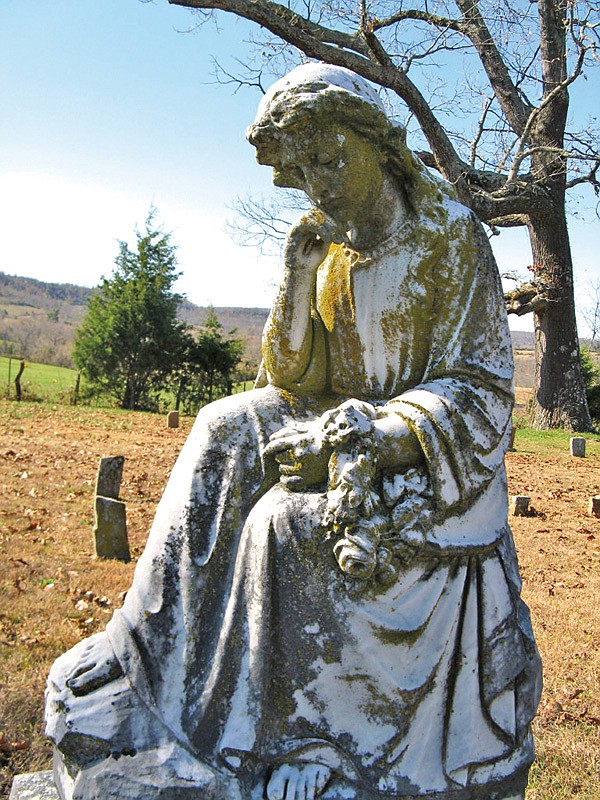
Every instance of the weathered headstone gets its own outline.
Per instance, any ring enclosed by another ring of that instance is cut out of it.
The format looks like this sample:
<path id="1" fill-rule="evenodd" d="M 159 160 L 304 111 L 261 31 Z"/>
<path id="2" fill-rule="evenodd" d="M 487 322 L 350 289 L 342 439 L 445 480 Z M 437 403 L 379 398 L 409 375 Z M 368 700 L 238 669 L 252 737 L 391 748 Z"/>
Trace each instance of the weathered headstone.
<path id="1" fill-rule="evenodd" d="M 53 779 L 53 772 L 50 770 L 16 775 L 13 781 L 11 791 L 9 796 L 9 800 L 60 800 L 60 798 Z"/>
<path id="2" fill-rule="evenodd" d="M 509 511 L 512 516 L 529 516 L 529 507 L 530 497 L 517 495 L 518 496 L 512 496 Z"/>
<path id="3" fill-rule="evenodd" d="M 600 517 L 600 495 L 597 495 L 590 498 L 589 505 L 589 514 L 593 516 Z"/>
<path id="4" fill-rule="evenodd" d="M 120 486 L 123 472 L 124 456 L 101 457 L 97 475 L 94 509 L 94 517 L 93 540 L 95 554 L 101 558 L 113 558 L 125 561 L 130 561 L 130 553 L 127 534 L 126 515 L 126 508 L 125 503 L 119 500 Z"/>
<path id="5" fill-rule="evenodd" d="M 101 457 L 97 475 L 95 494 L 102 497 L 117 499 L 119 498 L 124 462 L 124 456 L 110 456 L 108 457 Z"/>
<path id="6" fill-rule="evenodd" d="M 168 428 L 179 428 L 179 411 L 175 410 L 170 410 L 167 415 L 167 424 Z"/>
<path id="7" fill-rule="evenodd" d="M 572 456 L 577 457 L 585 457 L 586 453 L 586 439 L 582 437 L 572 437 L 570 440 L 570 452 Z"/>
<path id="8" fill-rule="evenodd" d="M 112 558 L 125 561 L 130 561 L 130 553 L 128 541 L 126 519 L 126 504 L 122 501 L 96 495 L 95 502 L 95 520 L 93 532 L 95 554 L 101 558 Z"/>

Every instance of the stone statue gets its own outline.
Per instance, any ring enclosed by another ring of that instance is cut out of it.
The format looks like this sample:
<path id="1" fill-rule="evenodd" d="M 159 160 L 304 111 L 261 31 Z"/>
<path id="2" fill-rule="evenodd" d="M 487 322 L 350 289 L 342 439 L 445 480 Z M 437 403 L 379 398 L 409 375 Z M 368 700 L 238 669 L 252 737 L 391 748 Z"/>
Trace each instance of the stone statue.
<path id="1" fill-rule="evenodd" d="M 291 227 L 285 243 L 283 281 L 265 329 L 262 366 L 256 389 L 203 407 L 173 471 L 127 597 L 104 631 L 82 642 L 54 663 L 47 693 L 47 732 L 56 745 L 55 778 L 64 799 L 315 800 L 373 799 L 514 800 L 522 799 L 533 752 L 530 724 L 539 700 L 541 672 L 527 611 L 521 600 L 516 556 L 507 518 L 507 492 L 503 459 L 510 439 L 513 396 L 511 347 L 498 274 L 486 236 L 471 212 L 456 202 L 451 188 L 431 176 L 406 146 L 404 130 L 389 121 L 373 88 L 350 71 L 309 63 L 294 70 L 268 91 L 247 134 L 260 163 L 272 166 L 275 185 L 303 189 L 315 207 Z"/>

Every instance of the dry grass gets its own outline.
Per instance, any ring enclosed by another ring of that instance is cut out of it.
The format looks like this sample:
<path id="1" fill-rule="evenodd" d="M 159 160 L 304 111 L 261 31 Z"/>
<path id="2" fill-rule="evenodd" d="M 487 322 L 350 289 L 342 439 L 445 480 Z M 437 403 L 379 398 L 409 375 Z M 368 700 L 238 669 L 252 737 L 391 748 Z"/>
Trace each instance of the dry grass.
<path id="1" fill-rule="evenodd" d="M 48 768 L 51 752 L 42 730 L 43 692 L 47 672 L 53 660 L 78 640 L 103 627 L 129 585 L 134 565 L 91 558 L 92 498 L 98 459 L 102 454 L 126 456 L 122 498 L 127 502 L 130 542 L 134 558 L 141 553 L 155 505 L 192 422 L 185 418 L 179 430 L 167 430 L 164 418 L 151 415 L 0 402 L 0 587 L 0 796 L 8 796 L 13 773 Z M 526 429 L 517 431 L 517 451 L 507 456 L 511 494 L 529 494 L 537 516 L 515 519 L 513 525 L 524 578 L 524 596 L 532 610 L 534 626 L 545 665 L 545 692 L 535 730 L 539 757 L 531 775 L 528 800 L 598 800 L 600 793 L 598 732 L 600 728 L 600 638 L 598 606 L 600 595 L 600 521 L 586 514 L 589 496 L 600 493 L 600 439 L 589 440 L 587 459 L 572 459 L 568 454 L 568 436 L 531 437 Z"/>
<path id="2" fill-rule="evenodd" d="M 535 515 L 511 519 L 524 583 L 523 596 L 530 608 L 537 640 L 544 664 L 544 694 L 534 726 L 538 757 L 530 776 L 527 800 L 599 800 L 600 790 L 600 520 L 588 514 L 590 496 L 600 494 L 600 437 L 588 437 L 586 459 L 576 459 L 569 456 L 568 434 L 533 434 L 529 431 L 517 431 L 516 452 L 507 455 L 510 493 L 530 496 Z"/>
<path id="3" fill-rule="evenodd" d="M 47 768 L 52 753 L 42 734 L 43 695 L 47 671 L 55 658 L 83 637 L 103 628 L 131 581 L 134 564 L 92 559 L 92 500 L 98 460 L 101 455 L 124 455 L 126 459 L 121 495 L 127 504 L 130 545 L 134 559 L 141 553 L 156 504 L 192 422 L 185 418 L 180 429 L 168 430 L 164 418 L 150 415 L 0 401 L 0 558 L 3 566 L 0 583 L 0 796 L 7 796 L 13 773 Z"/>

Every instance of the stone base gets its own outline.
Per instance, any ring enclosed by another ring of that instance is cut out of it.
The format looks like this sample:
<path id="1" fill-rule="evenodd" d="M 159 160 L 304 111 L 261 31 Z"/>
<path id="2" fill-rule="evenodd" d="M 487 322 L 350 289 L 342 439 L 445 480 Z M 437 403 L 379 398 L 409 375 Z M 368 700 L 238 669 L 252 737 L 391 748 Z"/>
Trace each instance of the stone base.
<path id="1" fill-rule="evenodd" d="M 15 776 L 13 782 L 9 800 L 60 800 L 59 794 L 54 782 L 52 769 L 33 773 L 26 773 Z"/>
<path id="2" fill-rule="evenodd" d="M 61 800 L 54 782 L 52 770 L 33 773 L 27 773 L 15 776 L 9 798 L 9 800 Z M 524 800 L 524 793 L 519 792 L 506 797 L 505 800 Z"/>

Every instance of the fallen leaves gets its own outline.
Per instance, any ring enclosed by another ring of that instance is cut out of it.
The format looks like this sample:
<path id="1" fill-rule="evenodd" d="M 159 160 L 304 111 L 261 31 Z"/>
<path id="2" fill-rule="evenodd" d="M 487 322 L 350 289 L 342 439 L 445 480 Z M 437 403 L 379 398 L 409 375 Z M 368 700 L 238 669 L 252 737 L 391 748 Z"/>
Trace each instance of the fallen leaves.
<path id="1" fill-rule="evenodd" d="M 25 739 L 18 741 L 11 741 L 2 730 L 0 732 L 0 751 L 5 754 L 10 754 L 29 749 L 31 745 L 31 739 Z"/>
<path id="2" fill-rule="evenodd" d="M 561 725 L 574 722 L 584 722 L 593 726 L 600 726 L 600 718 L 589 711 L 589 704 L 585 702 L 585 692 L 583 688 L 577 688 L 571 691 L 563 690 L 558 697 L 548 699 L 542 706 L 538 714 L 541 725 L 547 725 L 552 724 Z"/>

